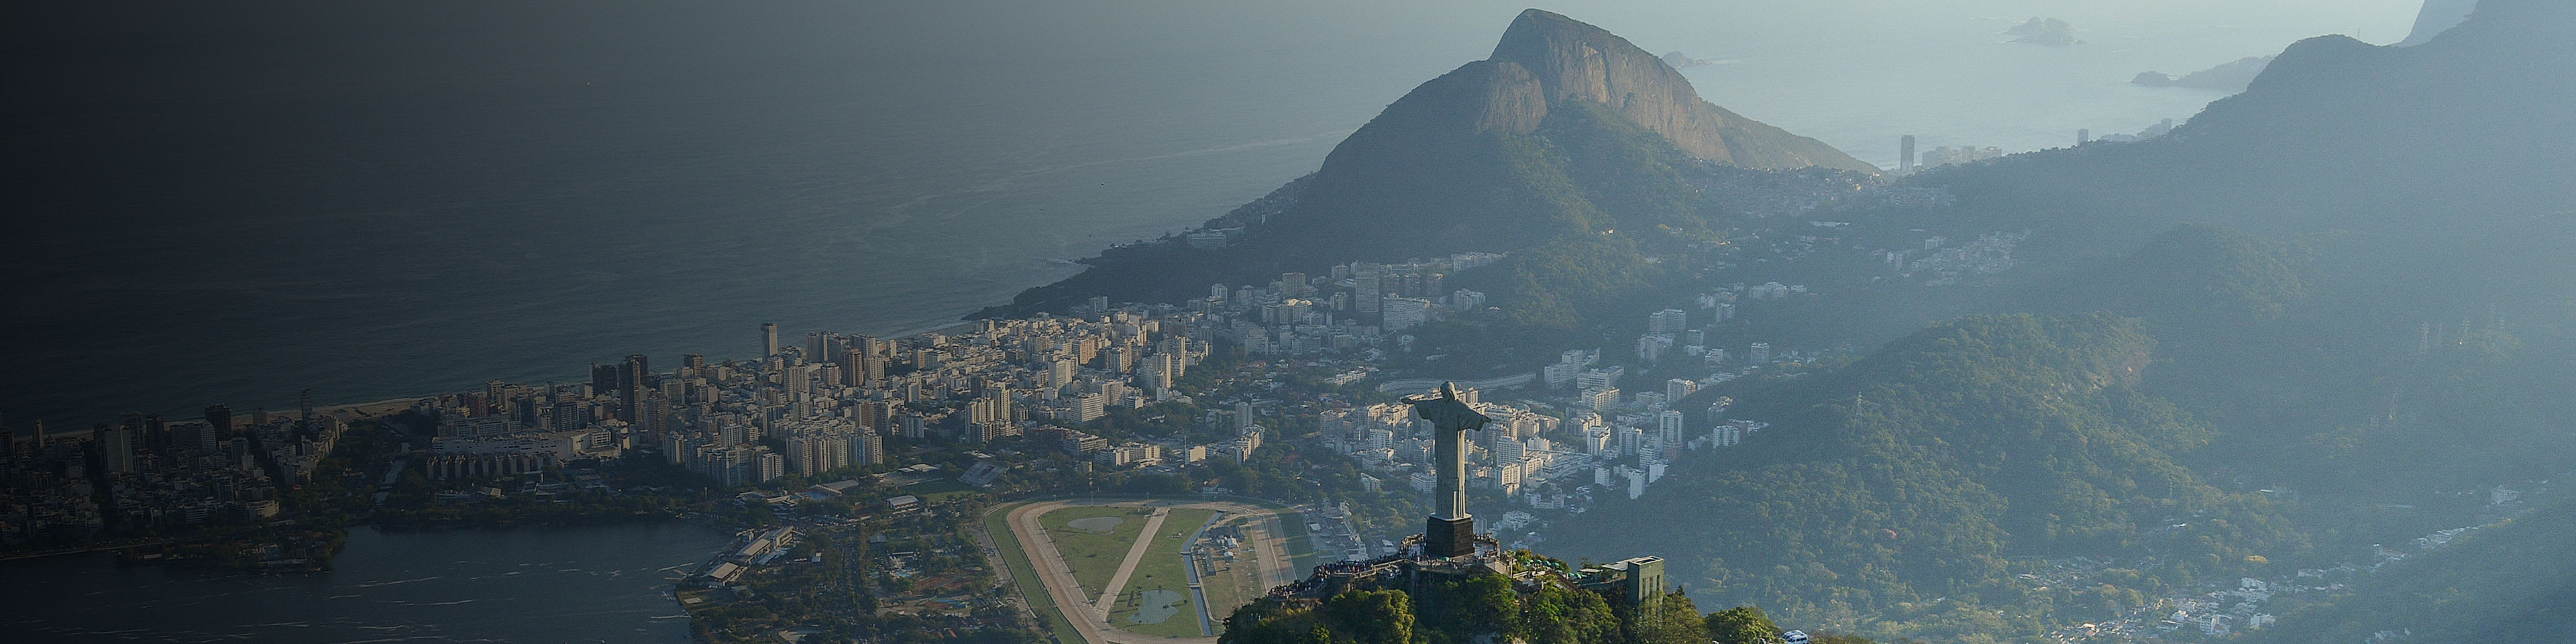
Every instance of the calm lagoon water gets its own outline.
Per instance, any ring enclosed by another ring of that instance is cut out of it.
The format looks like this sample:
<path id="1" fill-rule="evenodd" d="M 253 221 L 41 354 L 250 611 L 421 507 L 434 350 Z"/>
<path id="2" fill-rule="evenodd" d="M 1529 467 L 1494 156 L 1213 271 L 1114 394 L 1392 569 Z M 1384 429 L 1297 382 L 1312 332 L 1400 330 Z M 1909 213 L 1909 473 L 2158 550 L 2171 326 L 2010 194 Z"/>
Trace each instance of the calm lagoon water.
<path id="1" fill-rule="evenodd" d="M 730 536 L 690 523 L 389 533 L 355 528 L 331 572 L 296 576 L 268 576 L 167 566 L 119 565 L 105 553 L 0 562 L 0 604 L 0 629 L 20 642 L 254 642 L 277 644 L 431 641 L 450 642 L 688 642 L 687 617 L 669 592 L 672 581 L 724 545 Z"/>

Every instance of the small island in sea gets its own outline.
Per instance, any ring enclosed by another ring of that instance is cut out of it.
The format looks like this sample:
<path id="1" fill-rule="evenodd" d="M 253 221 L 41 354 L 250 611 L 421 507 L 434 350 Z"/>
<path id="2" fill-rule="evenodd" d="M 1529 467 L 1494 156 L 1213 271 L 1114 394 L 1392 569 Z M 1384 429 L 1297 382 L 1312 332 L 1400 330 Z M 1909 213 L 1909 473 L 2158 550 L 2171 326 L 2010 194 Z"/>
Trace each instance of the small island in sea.
<path id="1" fill-rule="evenodd" d="M 1668 65 L 1677 69 L 1715 65 L 1715 61 L 1691 58 L 1683 52 L 1676 50 L 1664 54 L 1659 58 Z"/>
<path id="2" fill-rule="evenodd" d="M 2075 27 L 2062 19 L 2034 17 L 2007 30 L 2002 34 L 2017 37 L 2011 42 L 2060 47 L 2085 43 L 2074 36 Z"/>

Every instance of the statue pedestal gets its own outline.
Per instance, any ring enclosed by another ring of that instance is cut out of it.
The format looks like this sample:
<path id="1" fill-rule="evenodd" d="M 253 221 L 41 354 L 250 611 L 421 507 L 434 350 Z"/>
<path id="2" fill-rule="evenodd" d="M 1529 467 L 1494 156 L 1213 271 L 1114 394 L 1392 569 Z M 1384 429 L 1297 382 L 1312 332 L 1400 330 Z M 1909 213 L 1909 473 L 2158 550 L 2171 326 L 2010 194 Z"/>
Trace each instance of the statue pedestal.
<path id="1" fill-rule="evenodd" d="M 1474 532 L 1474 522 L 1472 515 L 1449 519 L 1436 516 L 1427 518 L 1424 543 L 1426 554 L 1433 557 L 1445 558 L 1471 554 L 1475 551 L 1473 538 Z"/>

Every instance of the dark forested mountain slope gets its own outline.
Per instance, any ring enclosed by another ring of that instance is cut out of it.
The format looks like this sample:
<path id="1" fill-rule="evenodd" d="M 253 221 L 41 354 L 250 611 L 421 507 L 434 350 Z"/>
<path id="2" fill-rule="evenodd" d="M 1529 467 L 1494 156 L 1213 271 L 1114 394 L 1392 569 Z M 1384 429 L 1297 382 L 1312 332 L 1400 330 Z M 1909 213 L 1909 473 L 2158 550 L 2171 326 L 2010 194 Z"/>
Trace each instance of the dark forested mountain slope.
<path id="1" fill-rule="evenodd" d="M 2281 239 L 2198 225 L 2178 226 L 2111 262 L 2043 279 L 2022 307 L 2045 312 L 2105 311 L 2142 318 L 2160 346 L 2158 368 L 2141 389 L 2182 404 L 2220 433 L 2203 463 L 2245 471 L 2250 482 L 2378 503 L 2414 503 L 2406 495 L 2498 484 L 2500 471 L 2546 476 L 2576 461 L 2576 379 L 2561 366 L 2576 358 L 2576 252 L 2576 215 L 2493 217 L 2488 231 L 2440 236 L 2327 234 Z"/>
<path id="2" fill-rule="evenodd" d="M 2533 511 L 2506 524 L 2476 531 L 2434 552 L 2387 565 L 2343 594 L 2284 615 L 2276 628 L 2255 634 L 2251 641 L 2269 644 L 2364 642 L 2380 631 L 2412 632 L 2405 642 L 2564 642 L 2576 631 L 2576 505 L 2563 502 Z"/>
<path id="3" fill-rule="evenodd" d="M 1608 502 L 1583 516 L 1586 529 L 1559 531 L 1566 551 L 1589 555 L 1634 551 L 1662 552 L 1698 598 L 1763 606 L 1812 623 L 1892 634 L 1927 635 L 1875 623 L 1924 617 L 1934 599 L 1980 593 L 2007 602 L 2006 557 L 2163 553 L 2155 568 L 2137 573 L 2169 582 L 2210 574 L 2230 574 L 2248 554 L 2284 555 L 2299 548 L 2258 500 L 2221 493 L 2173 458 L 2208 441 L 2210 432 L 2168 403 L 2135 392 L 2155 345 L 2137 320 L 2090 314 L 2064 317 L 2016 316 L 1976 317 L 1938 324 L 1853 363 L 1824 372 L 1720 391 L 1745 401 L 1734 414 L 1773 424 L 1743 445 L 1678 463 L 1673 473 L 1635 502 Z"/>

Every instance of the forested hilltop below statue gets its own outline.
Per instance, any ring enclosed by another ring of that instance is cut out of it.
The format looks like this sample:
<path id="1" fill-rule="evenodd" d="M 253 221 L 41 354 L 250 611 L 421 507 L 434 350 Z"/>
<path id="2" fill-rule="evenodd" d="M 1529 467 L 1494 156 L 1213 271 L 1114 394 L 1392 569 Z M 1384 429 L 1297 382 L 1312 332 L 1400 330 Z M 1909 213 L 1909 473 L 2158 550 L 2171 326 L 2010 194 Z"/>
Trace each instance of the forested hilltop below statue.
<path id="1" fill-rule="evenodd" d="M 1861 643 L 1857 638 L 1810 639 L 1802 631 L 1783 631 L 1749 606 L 1704 616 L 1690 598 L 1667 583 L 1661 557 L 1637 557 L 1602 565 L 1574 565 L 1525 550 L 1504 552 L 1492 537 L 1473 533 L 1473 519 L 1464 506 L 1462 433 L 1480 429 L 1490 420 L 1462 398 L 1454 383 L 1444 383 L 1437 393 L 1404 398 L 1419 418 L 1433 425 L 1438 465 L 1437 505 L 1424 534 L 1409 537 L 1396 554 L 1365 561 L 1348 561 L 1319 565 L 1310 578 L 1277 589 L 1228 617 L 1220 642 L 1238 644 L 1414 644 L 1515 641 L 1565 643 L 1742 644 L 1815 641 Z"/>

